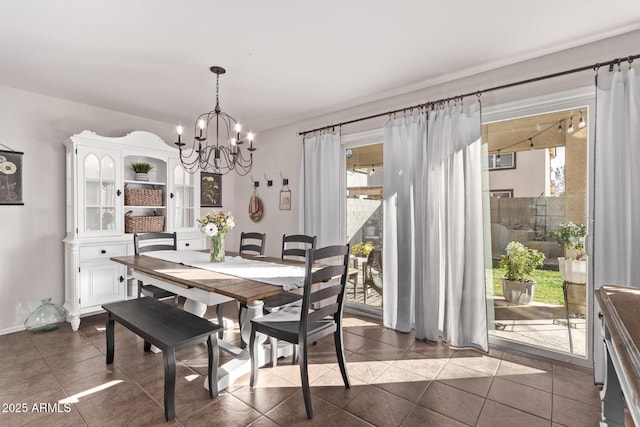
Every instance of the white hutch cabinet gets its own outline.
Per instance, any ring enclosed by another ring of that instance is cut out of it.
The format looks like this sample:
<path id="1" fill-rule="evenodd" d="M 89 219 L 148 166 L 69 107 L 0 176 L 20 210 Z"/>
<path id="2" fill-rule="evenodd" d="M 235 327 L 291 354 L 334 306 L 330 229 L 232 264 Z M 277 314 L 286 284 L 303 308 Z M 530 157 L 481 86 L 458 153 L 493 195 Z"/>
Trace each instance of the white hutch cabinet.
<path id="1" fill-rule="evenodd" d="M 164 216 L 164 231 L 178 232 L 178 249 L 202 249 L 205 241 L 198 229 L 196 220 L 199 215 L 200 183 L 199 174 L 188 174 L 181 165 L 177 150 L 152 133 L 137 131 L 120 138 L 103 137 L 89 131 L 84 131 L 65 140 L 66 154 L 66 210 L 65 267 L 65 307 L 68 312 L 68 319 L 74 331 L 78 329 L 81 316 L 100 311 L 102 304 L 137 297 L 137 286 L 129 277 L 125 266 L 113 262 L 109 259 L 115 256 L 134 255 L 133 234 L 125 232 L 125 215 L 142 216 Z M 125 188 L 162 190 L 161 203 L 155 206 L 135 206 L 125 205 Z M 136 181 L 131 163 L 145 162 L 152 165 L 148 181 Z"/>

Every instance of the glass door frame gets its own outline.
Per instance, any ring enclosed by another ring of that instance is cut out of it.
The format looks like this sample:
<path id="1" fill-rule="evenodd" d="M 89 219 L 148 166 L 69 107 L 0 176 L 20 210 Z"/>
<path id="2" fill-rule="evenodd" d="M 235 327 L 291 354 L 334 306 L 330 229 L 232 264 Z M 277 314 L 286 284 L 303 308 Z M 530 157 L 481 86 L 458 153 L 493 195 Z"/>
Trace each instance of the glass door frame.
<path id="1" fill-rule="evenodd" d="M 482 115 L 482 124 L 513 119 L 558 111 L 583 107 L 587 107 L 588 134 L 586 192 L 587 196 L 585 215 L 589 230 L 593 225 L 593 219 L 591 215 L 594 178 L 593 173 L 594 145 L 596 116 L 595 111 L 595 90 L 593 86 L 589 86 L 511 102 L 483 108 Z M 593 368 L 594 324 L 594 305 L 592 275 L 592 266 L 589 262 L 586 290 L 586 341 L 585 357 L 579 356 L 505 339 L 489 334 L 489 343 L 492 348 L 512 350 L 532 356 L 555 360 L 585 367 Z M 494 310 L 487 298 L 487 310 Z M 485 239 L 490 239 L 490 228 L 485 234 Z M 493 317 L 488 313 L 488 322 Z M 486 152 L 486 143 L 482 144 Z M 482 190 L 488 192 L 488 186 Z M 590 245 L 585 245 L 588 252 Z"/>
<path id="2" fill-rule="evenodd" d="M 346 231 L 347 227 L 346 220 L 346 207 L 347 189 L 346 174 L 347 170 L 346 163 L 346 150 L 349 148 L 354 148 L 376 144 L 383 144 L 384 134 L 384 129 L 381 125 L 380 128 L 348 134 L 341 134 L 341 149 L 344 155 L 341 156 L 341 164 L 340 168 L 341 172 L 340 182 L 342 194 L 341 199 L 344 204 L 342 219 L 342 229 Z M 350 311 L 376 317 L 382 319 L 383 313 L 382 307 L 374 307 L 347 301 L 345 298 L 345 308 Z"/>

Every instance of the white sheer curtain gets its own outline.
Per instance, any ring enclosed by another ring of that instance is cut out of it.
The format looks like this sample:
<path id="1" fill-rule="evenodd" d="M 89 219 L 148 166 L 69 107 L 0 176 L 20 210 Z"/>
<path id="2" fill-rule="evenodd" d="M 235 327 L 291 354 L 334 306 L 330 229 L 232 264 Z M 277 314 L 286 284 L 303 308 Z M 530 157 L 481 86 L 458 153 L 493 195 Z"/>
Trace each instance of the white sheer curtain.
<path id="1" fill-rule="evenodd" d="M 596 111 L 595 168 L 594 226 L 591 231 L 593 238 L 593 282 L 595 288 L 608 284 L 640 287 L 640 223 L 638 216 L 640 209 L 640 82 L 633 69 L 629 69 L 598 76 L 597 85 Z M 604 360 L 599 338 L 594 340 L 594 361 L 598 378 L 601 374 L 601 368 Z M 595 335 L 599 336 L 598 328 L 594 327 Z M 599 308 L 595 307 L 594 316 Z"/>
<path id="2" fill-rule="evenodd" d="M 344 236 L 342 224 L 342 212 L 341 169 L 342 159 L 339 133 L 322 133 L 322 134 L 305 137 L 303 144 L 303 154 L 300 190 L 301 209 L 300 218 L 302 223 L 300 228 L 304 234 L 317 236 L 317 247 L 321 247 L 344 243 Z"/>
<path id="3" fill-rule="evenodd" d="M 405 332 L 415 327 L 417 339 L 436 340 L 440 337 L 456 347 L 473 347 L 488 351 L 488 345 L 483 246 L 483 222 L 481 176 L 481 136 L 480 103 L 474 103 L 467 111 L 460 108 L 437 110 L 425 115 L 388 121 L 385 127 L 384 151 L 385 165 L 384 198 L 385 227 L 384 234 L 384 325 Z"/>

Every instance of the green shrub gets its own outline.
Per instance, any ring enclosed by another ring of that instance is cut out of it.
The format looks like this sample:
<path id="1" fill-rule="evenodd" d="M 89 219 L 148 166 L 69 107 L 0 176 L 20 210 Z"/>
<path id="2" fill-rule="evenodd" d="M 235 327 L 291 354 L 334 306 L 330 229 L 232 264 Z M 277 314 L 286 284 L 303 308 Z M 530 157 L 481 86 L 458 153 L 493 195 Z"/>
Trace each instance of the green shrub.
<path id="1" fill-rule="evenodd" d="M 534 249 L 528 248 L 521 243 L 513 241 L 508 244 L 506 250 L 507 254 L 502 256 L 499 262 L 499 266 L 505 269 L 505 279 L 520 282 L 530 280 L 533 273 L 537 267 L 542 266 L 545 256 L 542 252 Z"/>

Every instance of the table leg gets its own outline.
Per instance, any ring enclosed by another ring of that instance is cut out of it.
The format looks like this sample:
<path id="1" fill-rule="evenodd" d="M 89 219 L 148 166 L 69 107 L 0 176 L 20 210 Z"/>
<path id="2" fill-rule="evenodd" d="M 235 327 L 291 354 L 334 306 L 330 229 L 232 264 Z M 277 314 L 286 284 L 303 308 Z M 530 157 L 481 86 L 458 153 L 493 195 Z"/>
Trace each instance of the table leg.
<path id="1" fill-rule="evenodd" d="M 207 305 L 203 303 L 187 298 L 185 301 L 183 309 L 188 312 L 193 314 L 199 317 L 203 317 L 207 309 Z"/>

